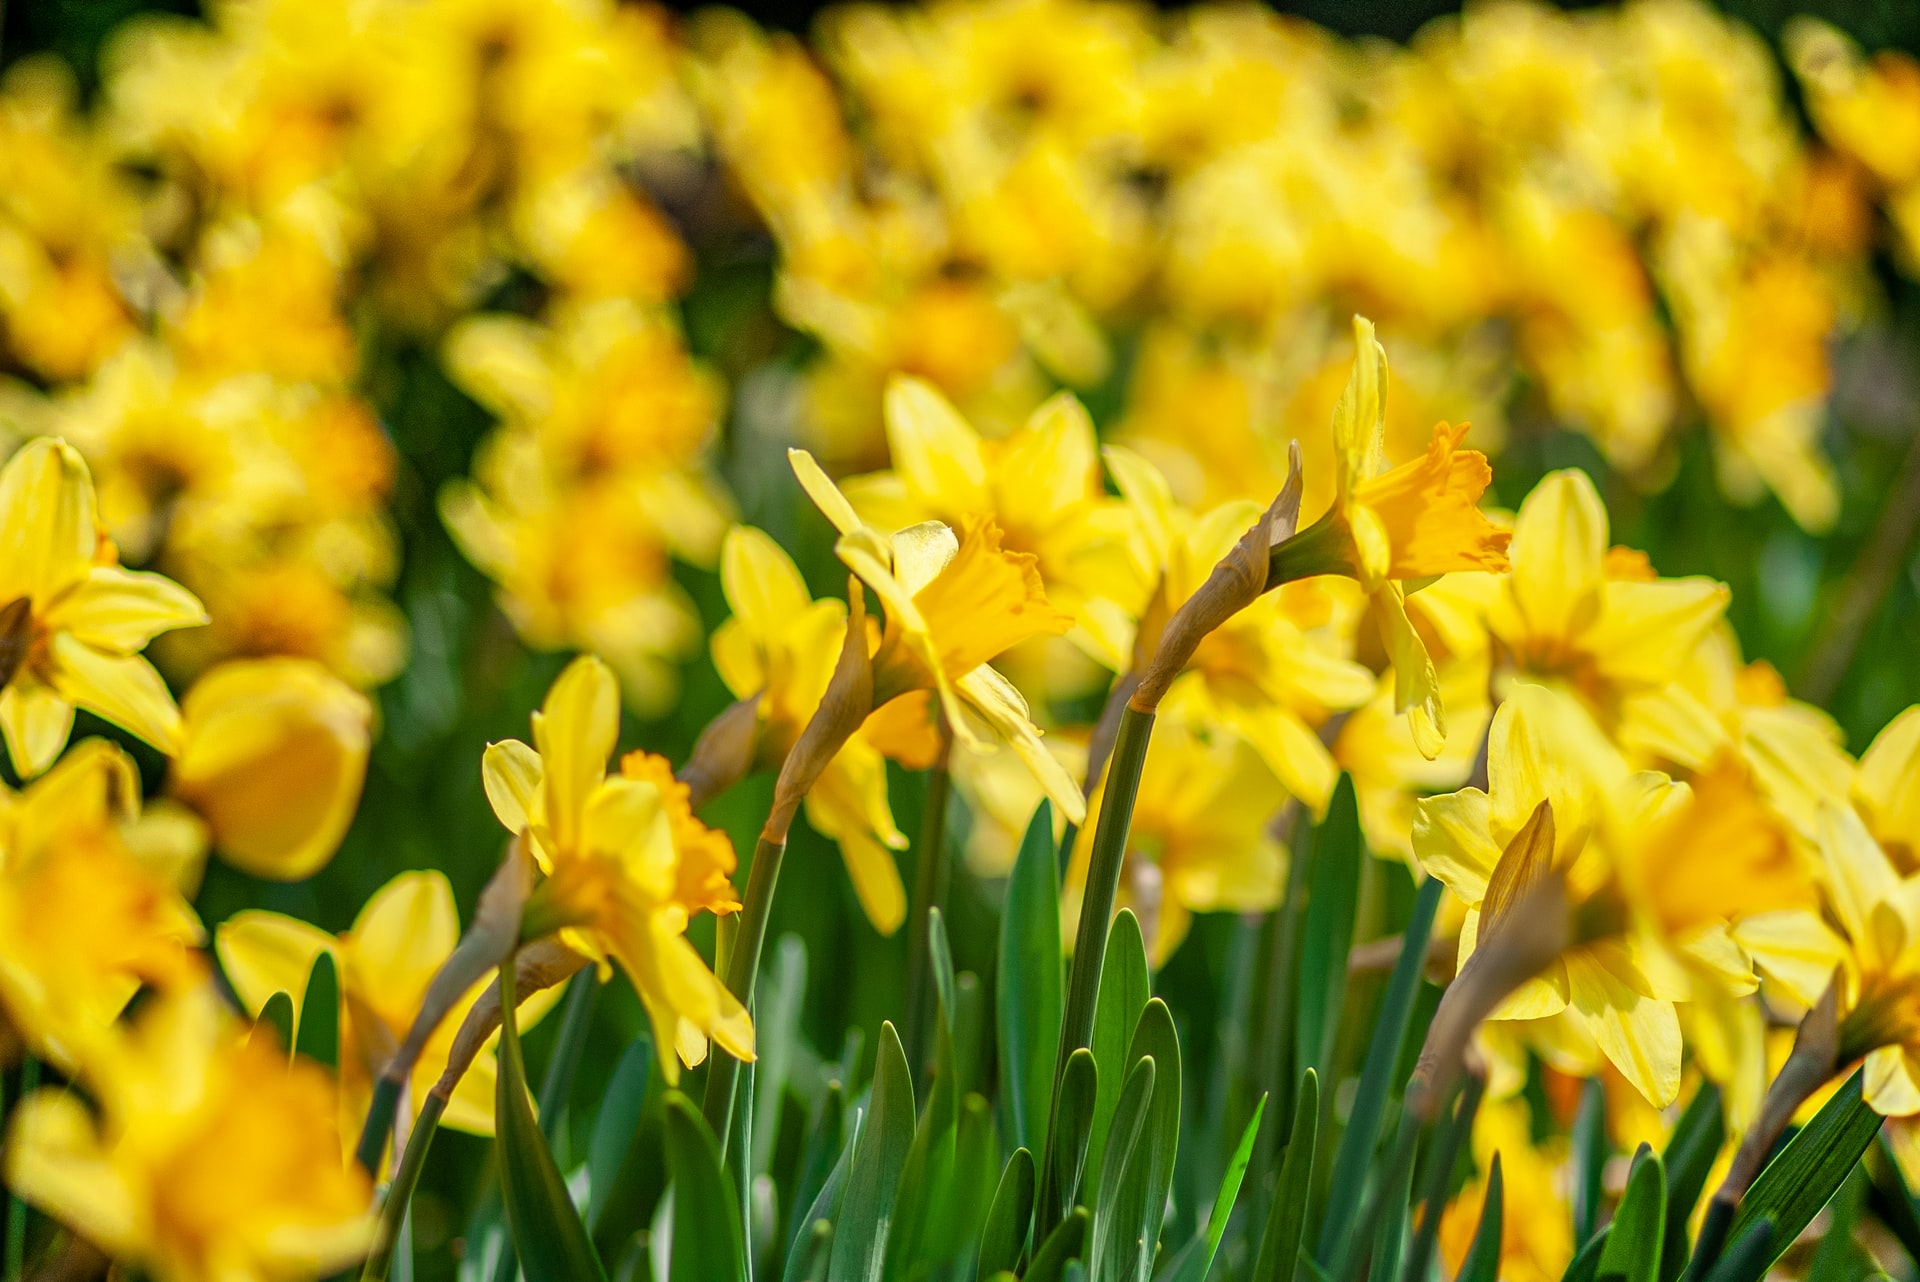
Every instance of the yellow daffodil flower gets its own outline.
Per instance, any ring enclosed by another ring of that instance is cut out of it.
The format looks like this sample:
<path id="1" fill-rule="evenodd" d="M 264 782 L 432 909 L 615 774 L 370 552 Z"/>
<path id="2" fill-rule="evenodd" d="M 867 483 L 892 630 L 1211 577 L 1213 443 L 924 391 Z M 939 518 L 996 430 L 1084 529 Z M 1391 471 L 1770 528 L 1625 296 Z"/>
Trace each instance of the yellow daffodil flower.
<path id="1" fill-rule="evenodd" d="M 1127 556 L 1130 518 L 1125 502 L 1108 497 L 1101 482 L 1098 448 L 1092 421 L 1078 401 L 1064 392 L 1046 402 L 1012 436 L 984 439 L 932 385 L 904 376 L 891 382 L 885 397 L 885 421 L 894 470 L 845 480 L 842 488 L 858 513 L 871 524 L 889 532 L 934 519 L 959 528 L 969 520 L 994 519 L 1009 550 L 1034 555 L 1049 601 L 1072 616 L 1075 626 L 1068 636 L 1098 661 L 1117 671 L 1126 668 L 1132 643 L 1132 620 L 1148 589 Z"/>
<path id="2" fill-rule="evenodd" d="M 0 1005 L 13 1031 L 36 1053 L 69 1070 L 86 1060 L 142 984 L 167 989 L 198 981 L 206 970 L 194 947 L 202 938 L 200 922 L 167 875 L 128 851 L 121 830 L 136 817 L 140 799 L 138 775 L 126 753 L 104 740 L 85 740 L 50 771 L 16 795 L 0 785 Z"/>
<path id="3" fill-rule="evenodd" d="M 167 752 L 176 748 L 180 714 L 161 677 L 139 652 L 158 632 L 207 622 L 198 599 L 159 575 L 126 571 L 113 564 L 112 547 L 99 536 L 93 486 L 86 464 L 69 445 L 43 437 L 27 444 L 0 471 L 0 729 L 17 773 L 36 776 L 50 766 L 69 738 L 76 706 L 87 708 Z"/>
<path id="4" fill-rule="evenodd" d="M 1033 555 L 1004 550 L 998 525 L 990 519 L 968 521 L 959 533 L 939 522 L 925 522 L 886 536 L 864 522 L 807 451 L 793 450 L 788 454 L 803 488 L 841 535 L 834 547 L 843 562 L 879 597 L 886 611 L 885 630 L 873 658 L 874 708 L 916 690 L 934 690 L 951 731 L 969 748 L 997 741 L 1010 745 L 1071 822 L 1083 822 L 1087 805 L 1079 787 L 1044 747 L 1023 696 L 987 662 L 1015 645 L 1036 636 L 1065 633 L 1073 621 L 1047 601 Z"/>
<path id="5" fill-rule="evenodd" d="M 758 765 L 777 771 L 824 697 L 846 632 L 846 604 L 831 598 L 814 602 L 790 557 L 769 537 L 753 527 L 735 526 L 722 546 L 721 585 L 734 614 L 714 632 L 711 644 L 715 666 L 735 697 L 756 699 Z M 906 849 L 909 840 L 896 826 L 888 800 L 884 752 L 893 747 L 882 733 L 889 714 L 875 715 L 843 745 L 822 771 L 804 800 L 805 813 L 814 829 L 837 843 L 863 910 L 877 931 L 891 936 L 906 917 L 906 894 L 892 852 Z M 922 766 L 939 754 L 938 740 L 929 734 L 916 759 Z M 905 697 L 888 708 L 904 706 Z"/>
<path id="6" fill-rule="evenodd" d="M 171 793 L 206 820 L 214 842 L 230 862 L 253 875 L 297 881 L 315 873 L 331 859 L 357 810 L 370 749 L 372 709 L 369 701 L 317 663 L 299 658 L 230 661 L 199 678 L 184 700 L 180 750 L 169 778 Z"/>
<path id="7" fill-rule="evenodd" d="M 42 1090 L 21 1103 L 8 1132 L 6 1182 L 16 1194 L 120 1262 L 160 1282 L 269 1282 L 333 1274 L 365 1253 L 373 1231 L 371 1180 L 343 1156 L 331 1076 L 309 1060 L 288 1064 L 284 1050 L 247 1034 L 205 984 L 145 1005 L 127 1030 L 90 1064 L 87 1080 L 97 1113 L 68 1090 Z"/>
<path id="8" fill-rule="evenodd" d="M 1271 823 L 1288 798 L 1278 779 L 1248 742 L 1230 731 L 1210 733 L 1177 720 L 1161 724 L 1151 740 L 1134 807 L 1116 902 L 1139 916 L 1154 966 L 1159 967 L 1187 935 L 1193 912 L 1264 912 L 1276 906 L 1285 891 L 1288 851 L 1271 830 Z M 1092 828 L 1080 828 L 1063 890 L 1063 914 L 1069 927 L 1077 921 L 1092 849 Z M 1092 799 L 1098 805 L 1105 780 Z"/>
<path id="9" fill-rule="evenodd" d="M 323 952 L 334 959 L 340 984 L 340 1065 L 337 1105 L 340 1132 L 350 1151 L 369 1109 L 374 1082 L 412 1026 L 431 981 L 459 941 L 460 929 L 451 886 L 438 870 L 400 873 L 367 900 L 348 931 L 335 936 L 299 919 L 264 910 L 242 910 L 216 928 L 214 942 L 221 967 L 246 1011 L 256 1017 L 275 993 L 286 992 L 293 1000 L 297 1027 L 310 969 Z M 493 1134 L 495 1060 L 490 1048 L 478 1055 L 450 1098 L 442 1124 L 473 1134 Z M 441 1072 L 465 1012 L 487 985 L 478 982 L 451 1010 L 420 1055 L 408 1087 L 416 1114 Z M 550 1008 L 560 990 L 550 989 L 529 996 L 519 1007 L 519 1026 L 528 1028 Z"/>
<path id="10" fill-rule="evenodd" d="M 1426 457 L 1387 470 L 1383 456 L 1386 412 L 1387 361 L 1370 321 L 1354 317 L 1356 358 L 1347 386 L 1335 410 L 1336 494 L 1328 512 L 1296 537 L 1294 551 L 1305 567 L 1353 576 L 1367 594 L 1395 675 L 1395 708 L 1409 716 L 1416 748 L 1429 760 L 1437 756 L 1446 738 L 1438 678 L 1425 644 L 1407 616 L 1405 582 L 1457 571 L 1505 571 L 1509 534 L 1493 525 L 1477 506 L 1492 476 L 1484 454 L 1458 448 L 1468 427 L 1436 426 Z"/>
<path id="11" fill-rule="evenodd" d="M 482 774 L 495 815 L 512 832 L 526 835 L 545 876 L 527 911 L 558 924 L 563 941 L 603 966 L 616 961 L 632 982 L 653 1025 L 662 1070 L 670 1082 L 678 1080 L 680 1060 L 692 1065 L 704 1060 L 710 1038 L 741 1061 L 755 1057 L 752 1019 L 684 937 L 688 919 L 697 910 L 730 911 L 738 907 L 726 885 L 734 854 L 724 836 L 714 841 L 685 811 L 686 793 L 664 789 L 644 756 L 632 774 L 605 772 L 619 733 L 619 693 L 610 669 L 596 657 L 582 656 L 562 671 L 533 720 L 534 747 L 512 739 L 488 746 Z"/>

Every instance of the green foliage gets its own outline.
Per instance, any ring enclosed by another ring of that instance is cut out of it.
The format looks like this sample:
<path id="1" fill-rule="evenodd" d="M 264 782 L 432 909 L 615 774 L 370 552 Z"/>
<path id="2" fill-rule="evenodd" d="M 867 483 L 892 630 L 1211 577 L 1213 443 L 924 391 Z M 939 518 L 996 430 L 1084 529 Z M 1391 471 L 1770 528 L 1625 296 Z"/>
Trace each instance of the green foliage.
<path id="1" fill-rule="evenodd" d="M 1304 1073 L 1295 1096 L 1295 1114 L 1253 1274 L 1253 1282 L 1292 1282 L 1300 1258 L 1317 1152 L 1320 1108 L 1317 1072 L 1310 1067 Z"/>
<path id="2" fill-rule="evenodd" d="M 294 1041 L 294 1009 L 291 998 L 285 991 L 278 991 L 273 994 L 264 1005 L 254 1025 L 251 1037 L 271 1036 L 275 1039 L 272 1044 L 283 1051 L 291 1051 Z"/>
<path id="3" fill-rule="evenodd" d="M 670 1282 L 703 1282 L 747 1278 L 746 1253 L 733 1181 L 722 1165 L 718 1143 L 701 1114 L 684 1095 L 672 1091 L 665 1100 L 665 1150 L 673 1181 L 672 1244 Z"/>
<path id="4" fill-rule="evenodd" d="M 1598 1262 L 1597 1277 L 1604 1282 L 1657 1282 L 1664 1243 L 1667 1193 L 1663 1161 L 1643 1144 L 1634 1159 L 1625 1193 L 1611 1223 L 1611 1232 Z"/>
<path id="5" fill-rule="evenodd" d="M 881 1277 L 896 1203 L 918 1131 L 912 1078 L 898 1034 L 891 1022 L 883 1024 L 869 1107 L 855 1147 L 841 1214 L 835 1223 L 828 1282 L 877 1282 Z"/>
<path id="6" fill-rule="evenodd" d="M 1483 1207 L 1471 1244 L 1464 1259 L 1456 1282 L 1495 1282 L 1499 1267 L 1504 1224 L 1504 1184 L 1500 1158 L 1496 1155 L 1489 1170 Z"/>
<path id="7" fill-rule="evenodd" d="M 1878 1132 L 1881 1119 L 1863 1100 L 1863 1071 L 1856 1071 L 1759 1176 L 1740 1203 L 1726 1239 L 1737 1246 L 1748 1231 L 1763 1218 L 1771 1220 L 1775 1231 L 1762 1271 L 1783 1253 L 1837 1192 Z"/>
<path id="8" fill-rule="evenodd" d="M 337 966 L 331 953 L 323 950 L 317 956 L 309 972 L 300 1010 L 299 1026 L 293 1044 L 295 1052 L 330 1067 L 337 1066 L 339 1057 L 339 1023 L 340 993 Z"/>
<path id="9" fill-rule="evenodd" d="M 998 955 L 1001 983 L 998 990 L 999 1059 L 1010 1139 L 1016 1144 L 1038 1151 L 1047 1137 L 1060 1031 L 1063 986 L 1059 896 L 1050 804 L 1043 800 L 1030 821 L 1006 887 Z"/>
<path id="10" fill-rule="evenodd" d="M 1090 1051 L 1098 1075 L 1086 1140 L 1088 1170 L 1100 1170 L 1114 1113 L 1131 1060 L 1127 1051 L 1153 990 L 1143 935 L 1136 916 L 1124 908 L 1117 916 L 1108 936 L 1095 1009 Z"/>

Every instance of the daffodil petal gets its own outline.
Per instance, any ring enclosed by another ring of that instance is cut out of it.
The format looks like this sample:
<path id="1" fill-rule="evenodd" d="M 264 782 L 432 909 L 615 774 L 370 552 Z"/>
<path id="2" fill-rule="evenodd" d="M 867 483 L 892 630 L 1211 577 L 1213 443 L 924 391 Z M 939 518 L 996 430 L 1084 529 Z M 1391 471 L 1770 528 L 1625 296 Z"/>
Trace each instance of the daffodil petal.
<path id="1" fill-rule="evenodd" d="M 509 831 L 517 834 L 531 825 L 543 809 L 544 769 L 540 755 L 533 748 L 521 741 L 509 739 L 490 744 L 483 755 L 483 782 L 485 793 L 496 816 Z"/>
<path id="2" fill-rule="evenodd" d="M 603 777 L 619 734 L 619 699 L 617 683 L 605 663 L 590 654 L 572 661 L 552 686 L 534 724 L 535 743 L 544 767 L 544 819 L 562 847 L 574 845 L 589 796 Z"/>
<path id="3" fill-rule="evenodd" d="M 144 658 L 138 655 L 120 656 L 106 654 L 65 633 L 52 637 L 53 685 L 65 699 L 107 719 L 171 756 L 179 748 L 180 712 L 158 671 Z"/>
<path id="4" fill-rule="evenodd" d="M 37 438 L 19 449 L 0 471 L 0 547 L 8 550 L 0 562 L 0 606 L 22 597 L 32 600 L 37 610 L 45 607 L 62 591 L 87 577 L 96 547 L 97 521 L 93 483 L 85 461 L 70 445 L 54 438 Z"/>
<path id="5" fill-rule="evenodd" d="M 140 650 L 160 632 L 207 623 L 209 617 L 197 597 L 169 579 L 157 574 L 129 571 L 116 567 L 94 567 L 85 580 L 60 595 L 45 612 L 42 620 L 47 628 L 69 632 L 82 642 L 106 652 L 125 654 Z"/>
<path id="6" fill-rule="evenodd" d="M 0 692 L 0 725 L 14 770 L 22 779 L 31 779 L 46 771 L 57 759 L 70 738 L 75 715 L 74 705 L 55 690 L 22 672 Z"/>
<path id="7" fill-rule="evenodd" d="M 322 953 L 338 954 L 337 942 L 332 935 L 297 918 L 262 910 L 245 910 L 233 915 L 215 929 L 215 953 L 236 995 L 250 1014 L 256 1015 L 276 992 L 286 992 L 293 1001 L 297 1023 L 311 966 Z"/>

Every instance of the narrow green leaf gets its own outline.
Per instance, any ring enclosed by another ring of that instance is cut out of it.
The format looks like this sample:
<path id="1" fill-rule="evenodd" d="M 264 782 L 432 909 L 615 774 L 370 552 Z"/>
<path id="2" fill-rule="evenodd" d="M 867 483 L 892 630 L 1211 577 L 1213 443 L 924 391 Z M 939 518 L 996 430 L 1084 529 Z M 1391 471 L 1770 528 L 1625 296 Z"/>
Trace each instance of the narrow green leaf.
<path id="1" fill-rule="evenodd" d="M 1360 1205 L 1378 1145 L 1379 1135 L 1424 970 L 1431 928 L 1444 888 L 1437 878 L 1429 877 L 1420 886 L 1412 915 L 1403 934 L 1402 947 L 1376 1020 L 1357 1091 L 1336 1152 L 1331 1177 L 1328 1205 L 1334 1208 Z M 1322 1226 L 1315 1257 L 1324 1266 L 1332 1264 L 1346 1227 L 1338 1215 L 1328 1215 Z"/>
<path id="2" fill-rule="evenodd" d="M 1003 1171 L 993 1198 L 980 1239 L 976 1278 L 987 1279 L 1001 1271 L 1012 1271 L 1017 1265 L 1029 1239 L 1036 1188 L 1034 1163 L 1029 1150 L 1017 1147 Z"/>
<path id="3" fill-rule="evenodd" d="M 860 1126 L 857 1118 L 852 1132 L 803 1215 L 797 1219 L 782 1282 L 804 1282 L 825 1279 L 830 1260 L 827 1250 L 830 1243 L 832 1221 L 837 1217 L 858 1141 Z M 823 1225 L 828 1229 L 824 1244 L 819 1231 Z"/>
<path id="4" fill-rule="evenodd" d="M 1467 1253 L 1455 1282 L 1496 1282 L 1500 1261 L 1503 1230 L 1503 1178 L 1500 1157 L 1496 1152 L 1487 1178 L 1485 1198 L 1479 1222 Z"/>
<path id="5" fill-rule="evenodd" d="M 1770 1267 L 1829 1201 L 1879 1130 L 1881 1119 L 1863 1100 L 1863 1072 L 1857 1070 L 1764 1170 L 1741 1200 L 1726 1240 L 1737 1243 L 1752 1224 L 1764 1217 L 1774 1221 L 1775 1235 L 1764 1267 Z"/>
<path id="6" fill-rule="evenodd" d="M 1603 1225 L 1576 1253 L 1563 1276 L 1563 1282 L 1595 1282 L 1600 1258 L 1605 1248 L 1611 1229 L 1611 1225 Z"/>
<path id="7" fill-rule="evenodd" d="M 1129 1053 L 1131 1040 L 1151 993 L 1151 979 L 1143 935 L 1135 915 L 1125 908 L 1117 916 L 1108 935 L 1097 998 L 1090 1046 L 1098 1072 L 1097 1092 L 1088 1125 L 1087 1170 L 1099 1172 L 1115 1107 L 1131 1064 Z"/>
<path id="8" fill-rule="evenodd" d="M 430 1092 L 409 1136 L 407 1149 L 396 1168 L 382 1206 L 373 1244 L 360 1274 L 362 1282 L 384 1282 L 392 1268 L 397 1274 L 396 1256 L 403 1257 L 410 1266 L 410 1246 L 404 1228 L 411 1198 L 417 1185 L 431 1143 L 446 1105 L 446 1099 Z"/>
<path id="9" fill-rule="evenodd" d="M 1208 1224 L 1205 1255 L 1208 1267 L 1217 1253 L 1252 1156 L 1268 1099 L 1263 1095 L 1257 1104 L 1254 1112 L 1232 1156 L 1213 1205 Z M 1202 1278 L 1207 1270 L 1204 1266 L 1201 1271 Z"/>
<path id="10" fill-rule="evenodd" d="M 1575 1242 L 1588 1242 L 1598 1229 L 1604 1193 L 1602 1185 L 1604 1169 L 1610 1155 L 1606 1121 L 1606 1105 L 1604 1087 L 1598 1078 L 1589 1078 L 1584 1085 L 1572 1132 L 1572 1160 L 1574 1175 L 1572 1207 Z"/>
<path id="11" fill-rule="evenodd" d="M 1177 1033 L 1167 1004 L 1158 997 L 1149 1000 L 1135 1029 L 1128 1053 L 1130 1065 L 1152 1059 L 1155 1064 L 1155 1078 L 1146 1125 L 1136 1145 L 1134 1160 L 1128 1164 L 1121 1194 L 1120 1242 L 1125 1244 L 1116 1277 L 1143 1277 L 1157 1249 L 1174 1172 L 1181 1116 L 1182 1090 L 1182 1061 Z"/>
<path id="12" fill-rule="evenodd" d="M 283 991 L 274 993 L 266 1002 L 254 1024 L 249 1040 L 271 1034 L 276 1039 L 273 1045 L 284 1052 L 291 1053 L 294 1040 L 294 1009 L 290 995 Z"/>
<path id="13" fill-rule="evenodd" d="M 882 1026 L 868 1113 L 863 1123 L 845 1194 L 842 1213 L 835 1226 L 828 1276 L 831 1282 L 877 1282 L 881 1275 L 898 1192 L 918 1127 L 912 1078 L 897 1031 L 890 1021 Z"/>
<path id="14" fill-rule="evenodd" d="M 1053 1135 L 1055 1146 L 1051 1158 L 1054 1178 L 1052 1184 L 1060 1199 L 1047 1218 L 1056 1223 L 1081 1196 L 1082 1185 L 1089 1167 L 1091 1122 L 1097 1091 L 1099 1074 L 1091 1051 L 1080 1047 L 1069 1058 L 1062 1078 Z"/>
<path id="15" fill-rule="evenodd" d="M 336 964 L 330 951 L 323 950 L 317 956 L 309 973 L 300 1009 L 300 1020 L 294 1048 L 297 1052 L 331 1068 L 338 1066 L 340 993 Z"/>
<path id="16" fill-rule="evenodd" d="M 1400 1272 L 1406 1235 L 1413 1175 L 1413 1163 L 1410 1159 L 1381 1175 L 1387 1195 L 1375 1229 L 1374 1240 L 1368 1268 L 1368 1282 L 1394 1282 Z M 1410 1113 L 1403 1113 L 1400 1124 L 1403 1131 L 1417 1127 Z"/>
<path id="17" fill-rule="evenodd" d="M 669 1282 L 710 1282 L 721 1277 L 743 1281 L 748 1276 L 743 1232 L 734 1185 L 721 1160 L 719 1144 L 695 1105 L 676 1090 L 665 1097 L 665 1149 L 673 1183 L 673 1245 Z"/>
<path id="18" fill-rule="evenodd" d="M 1098 1177 L 1088 1253 L 1096 1282 L 1107 1282 L 1122 1276 L 1118 1261 L 1130 1258 L 1138 1223 L 1122 1200 L 1129 1173 L 1148 1128 L 1157 1068 L 1151 1055 L 1137 1059 L 1129 1073 L 1116 1108 L 1109 1142 Z"/>
<path id="19" fill-rule="evenodd" d="M 962 1100 L 949 1178 L 936 1192 L 933 1204 L 936 1209 L 929 1226 L 928 1239 L 932 1260 L 942 1265 L 969 1256 L 997 1188 L 1000 1147 L 991 1106 L 982 1094 L 970 1093 Z"/>
<path id="20" fill-rule="evenodd" d="M 1309 1067 L 1302 1075 L 1295 1097 L 1295 1110 L 1290 1140 L 1287 1144 L 1259 1253 L 1251 1278 L 1253 1282 L 1292 1282 L 1302 1257 L 1301 1246 L 1314 1172 L 1318 1136 L 1319 1098 L 1317 1073 Z"/>
<path id="21" fill-rule="evenodd" d="M 1771 1219 L 1764 1216 L 1749 1225 L 1707 1274 L 1704 1282 L 1760 1282 L 1773 1260 L 1785 1250 L 1773 1249 L 1779 1236 Z"/>
<path id="22" fill-rule="evenodd" d="M 1022 1282 L 1061 1282 L 1068 1260 L 1080 1258 L 1088 1231 L 1089 1217 L 1085 1208 L 1076 1207 L 1045 1239 L 1035 1253 Z"/>
<path id="23" fill-rule="evenodd" d="M 1345 995 L 1348 956 L 1352 939 L 1363 855 L 1355 792 L 1351 777 L 1343 773 L 1332 795 L 1326 815 L 1315 834 L 1299 976 L 1295 1063 L 1324 1074 L 1328 1071 Z"/>
<path id="24" fill-rule="evenodd" d="M 1445 1122 L 1427 1156 L 1426 1178 L 1422 1198 L 1423 1208 L 1417 1232 L 1402 1269 L 1402 1282 L 1425 1282 L 1430 1269 L 1440 1221 L 1449 1198 L 1458 1160 L 1471 1135 L 1474 1118 L 1485 1089 L 1484 1076 L 1468 1074 L 1454 1113 Z"/>
<path id="25" fill-rule="evenodd" d="M 794 1048 L 799 1045 L 799 1025 L 808 976 L 808 956 L 805 942 L 796 934 L 784 934 L 776 941 L 772 957 L 757 988 L 754 1009 L 756 1059 L 754 1087 L 754 1114 L 763 1121 L 751 1138 L 751 1170 L 756 1174 L 767 1172 L 772 1157 L 779 1106 L 791 1073 Z"/>
<path id="26" fill-rule="evenodd" d="M 1007 884 L 999 943 L 997 999 L 1001 1082 L 1008 1101 L 1010 1140 L 1033 1151 L 1041 1151 L 1047 1137 L 1061 1027 L 1063 986 L 1058 874 L 1050 804 L 1043 799 L 1030 822 Z"/>
<path id="27" fill-rule="evenodd" d="M 499 1048 L 496 1090 L 496 1139 L 502 1197 L 512 1240 L 527 1282 L 579 1282 L 586 1279 L 604 1279 L 604 1272 L 534 1115 L 527 1088 L 516 1018 L 503 1019 Z M 499 969 L 504 1010 L 515 1010 L 515 958 L 510 954 Z"/>
<path id="28" fill-rule="evenodd" d="M 1660 1158 L 1644 1143 L 1634 1157 L 1625 1192 L 1611 1222 L 1611 1233 L 1598 1263 L 1597 1277 L 1604 1282 L 1614 1278 L 1627 1282 L 1657 1282 L 1661 1254 L 1665 1240 L 1666 1185 L 1664 1167 Z"/>
<path id="29" fill-rule="evenodd" d="M 1819 1243 L 1806 1267 L 1807 1282 L 1858 1282 L 1878 1269 L 1874 1260 L 1855 1240 L 1855 1231 L 1864 1211 L 1869 1182 L 1863 1165 L 1856 1164 L 1826 1209 L 1824 1226 Z"/>
<path id="30" fill-rule="evenodd" d="M 851 1139 L 846 1133 L 844 1092 L 839 1080 L 829 1081 L 809 1126 L 795 1182 L 789 1192 L 792 1203 L 788 1224 L 789 1259 L 798 1253 L 798 1242 L 813 1218 L 820 1218 L 824 1211 L 800 1215 L 793 1214 L 812 1206 L 835 1175 L 844 1183 L 846 1168 L 850 1165 Z"/>
<path id="31" fill-rule="evenodd" d="M 644 1031 L 631 1040 L 618 1063 L 600 1102 L 589 1144 L 588 1168 L 589 1196 L 587 1223 L 596 1229 L 640 1124 L 656 1062 L 650 1035 Z"/>
<path id="32" fill-rule="evenodd" d="M 1719 1089 L 1710 1083 L 1703 1083 L 1689 1102 L 1670 1137 L 1663 1158 L 1668 1186 L 1665 1219 L 1665 1237 L 1659 1272 L 1660 1282 L 1674 1282 L 1685 1269 L 1689 1248 L 1687 1227 L 1726 1136 Z"/>
<path id="33" fill-rule="evenodd" d="M 1869 1149 L 1864 1160 L 1872 1182 L 1868 1205 L 1875 1215 L 1916 1260 L 1920 1260 L 1920 1213 L 1903 1176 L 1891 1153 L 1884 1132 L 1876 1144 Z"/>

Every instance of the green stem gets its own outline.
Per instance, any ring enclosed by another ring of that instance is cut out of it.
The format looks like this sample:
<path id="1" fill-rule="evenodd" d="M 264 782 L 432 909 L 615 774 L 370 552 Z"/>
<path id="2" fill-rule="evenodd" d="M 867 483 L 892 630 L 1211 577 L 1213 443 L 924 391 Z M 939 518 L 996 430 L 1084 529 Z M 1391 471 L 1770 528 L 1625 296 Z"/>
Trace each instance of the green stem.
<path id="1" fill-rule="evenodd" d="M 386 1282 L 412 1195 L 418 1183 L 428 1149 L 447 1105 L 448 1100 L 437 1092 L 430 1092 L 409 1136 L 407 1145 L 389 1188 L 377 1228 L 373 1246 L 361 1274 L 361 1282 Z"/>
<path id="2" fill-rule="evenodd" d="M 1429 1156 L 1421 1218 L 1412 1247 L 1404 1261 L 1401 1282 L 1421 1282 L 1428 1277 L 1440 1222 L 1448 1200 L 1454 1168 L 1461 1150 L 1471 1132 L 1474 1117 L 1484 1091 L 1484 1079 L 1469 1073 L 1463 1093 L 1451 1123 L 1445 1130 L 1436 1151 Z"/>
<path id="3" fill-rule="evenodd" d="M 774 895 L 786 847 L 785 840 L 774 841 L 763 835 L 756 846 L 737 933 L 728 958 L 726 985 L 750 1012 L 753 1006 L 753 992 Z M 734 1107 L 735 1084 L 741 1062 L 717 1046 L 709 1059 L 710 1066 L 703 1102 L 703 1112 L 716 1137 L 722 1154 L 730 1152 L 728 1145 Z"/>
<path id="4" fill-rule="evenodd" d="M 538 1102 L 540 1127 L 550 1144 L 554 1143 L 555 1132 L 566 1111 L 566 1104 L 589 1033 L 595 1001 L 600 986 L 596 968 L 588 967 L 574 976 L 568 989 L 559 1033 L 542 1081 Z"/>
<path id="5" fill-rule="evenodd" d="M 945 851 L 945 820 L 950 790 L 950 773 L 944 756 L 927 772 L 921 829 L 916 858 L 916 875 L 909 920 L 907 1001 L 904 1027 L 909 1065 L 919 1079 L 927 1060 L 928 994 L 932 979 L 929 952 L 930 909 L 945 909 L 951 867 Z"/>
<path id="6" fill-rule="evenodd" d="M 29 1208 L 19 1197 L 10 1195 L 9 1199 L 5 1249 L 5 1276 L 8 1282 L 19 1282 L 24 1273 L 25 1245 Z M 39 1085 L 40 1062 L 29 1053 L 22 1060 L 19 1077 L 19 1102 L 24 1103 Z"/>

